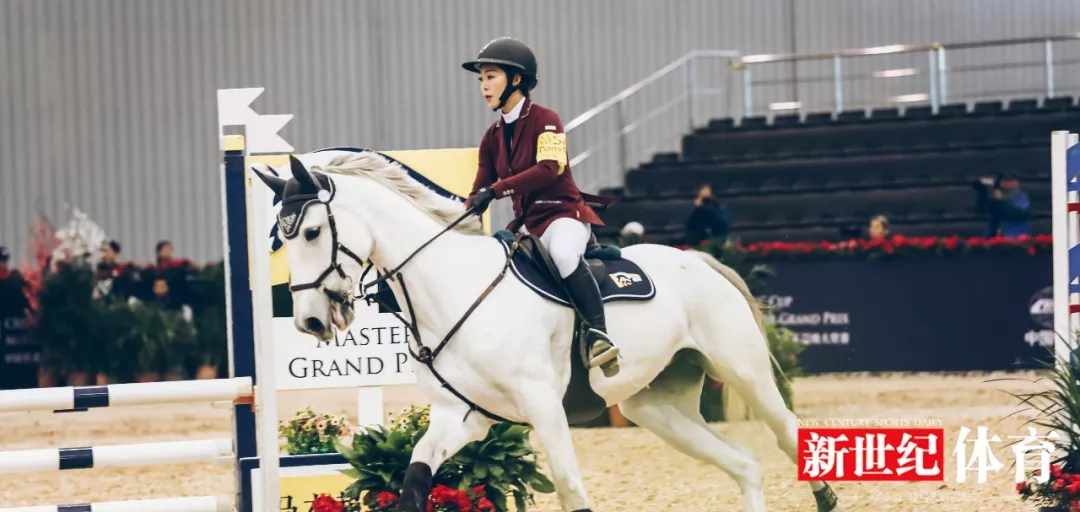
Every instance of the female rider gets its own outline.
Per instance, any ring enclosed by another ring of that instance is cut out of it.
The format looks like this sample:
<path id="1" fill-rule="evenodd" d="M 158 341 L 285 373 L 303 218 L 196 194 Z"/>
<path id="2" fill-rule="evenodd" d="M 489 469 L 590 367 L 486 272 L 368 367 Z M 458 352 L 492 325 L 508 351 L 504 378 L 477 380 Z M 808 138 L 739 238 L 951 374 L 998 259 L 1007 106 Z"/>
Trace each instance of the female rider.
<path id="1" fill-rule="evenodd" d="M 512 197 L 515 219 L 506 227 L 511 231 L 520 230 L 537 237 L 548 251 L 573 302 L 589 325 L 586 339 L 591 367 L 600 367 L 609 378 L 618 372 L 618 349 L 611 342 L 606 332 L 605 313 L 598 285 L 582 256 L 592 236 L 591 225 L 604 225 L 586 200 L 602 204 L 610 203 L 613 199 L 583 194 L 574 182 L 568 161 L 566 139 L 562 123 L 555 112 L 530 100 L 530 91 L 537 85 L 537 62 L 532 50 L 514 38 L 504 37 L 492 41 L 482 48 L 475 60 L 462 64 L 466 70 L 479 74 L 480 89 L 490 109 L 502 112 L 500 116 L 485 133 L 480 143 L 478 172 L 467 205 L 476 206 L 476 214 L 482 214 L 493 199 Z"/>

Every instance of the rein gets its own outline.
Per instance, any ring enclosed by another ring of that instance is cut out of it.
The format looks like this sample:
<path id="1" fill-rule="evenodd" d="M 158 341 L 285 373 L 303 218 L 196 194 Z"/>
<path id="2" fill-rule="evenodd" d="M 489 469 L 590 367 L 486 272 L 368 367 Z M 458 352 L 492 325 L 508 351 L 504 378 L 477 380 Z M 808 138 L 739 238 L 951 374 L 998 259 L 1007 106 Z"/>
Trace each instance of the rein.
<path id="1" fill-rule="evenodd" d="M 484 291 L 473 303 L 433 349 L 423 344 L 413 305 L 401 269 L 414 257 L 436 240 L 472 215 L 475 211 L 475 207 L 469 207 L 464 214 L 415 250 L 401 263 L 374 281 L 362 287 L 365 296 L 373 297 L 374 301 L 388 310 L 409 329 L 416 341 L 418 352 L 414 352 L 411 343 L 408 347 L 411 356 L 426 366 L 445 389 L 469 406 L 469 410 L 463 419 L 463 423 L 474 410 L 494 421 L 522 425 L 528 424 L 510 420 L 489 411 L 470 400 L 451 386 L 449 382 L 434 368 L 434 360 L 476 309 L 505 277 L 522 235 L 516 235 L 500 272 Z M 336 271 L 342 279 L 348 279 L 338 258 L 339 250 L 365 268 L 360 278 L 361 283 L 374 264 L 369 260 L 365 263 L 353 252 L 338 241 L 338 234 L 334 216 L 329 206 L 329 201 L 325 201 L 332 242 L 332 251 L 330 264 L 315 281 L 289 287 L 292 292 L 310 289 L 319 289 L 332 301 L 346 307 L 352 307 L 351 294 L 352 287 L 344 294 L 326 289 L 322 283 L 325 278 Z M 376 293 L 369 295 L 366 290 L 396 278 L 400 284 L 411 321 L 407 320 L 399 313 L 380 299 L 376 288 Z"/>

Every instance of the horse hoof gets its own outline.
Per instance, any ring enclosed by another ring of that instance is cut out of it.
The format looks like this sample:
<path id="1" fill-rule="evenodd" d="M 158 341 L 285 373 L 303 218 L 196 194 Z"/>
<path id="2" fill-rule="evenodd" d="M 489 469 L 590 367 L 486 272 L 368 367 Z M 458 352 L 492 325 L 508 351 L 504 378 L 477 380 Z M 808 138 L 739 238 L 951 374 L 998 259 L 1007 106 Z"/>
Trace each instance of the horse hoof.
<path id="1" fill-rule="evenodd" d="M 826 483 L 825 487 L 813 493 L 814 495 L 817 506 L 817 512 L 843 512 L 843 508 L 839 505 L 837 497 L 830 487 Z"/>

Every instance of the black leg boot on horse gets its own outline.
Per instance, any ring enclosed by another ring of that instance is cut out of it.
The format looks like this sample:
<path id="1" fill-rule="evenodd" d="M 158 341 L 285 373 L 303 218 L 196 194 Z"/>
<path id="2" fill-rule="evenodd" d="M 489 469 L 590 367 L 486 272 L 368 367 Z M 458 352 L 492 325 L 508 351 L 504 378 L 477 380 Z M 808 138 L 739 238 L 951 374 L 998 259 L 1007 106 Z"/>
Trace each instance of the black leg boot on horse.
<path id="1" fill-rule="evenodd" d="M 598 285 L 586 262 L 582 259 L 573 273 L 562 280 L 573 302 L 587 325 L 586 338 L 586 346 L 590 359 L 590 368 L 600 367 L 606 377 L 611 377 L 619 373 L 619 365 L 618 360 L 619 350 L 609 339 L 607 332 L 604 307 Z"/>

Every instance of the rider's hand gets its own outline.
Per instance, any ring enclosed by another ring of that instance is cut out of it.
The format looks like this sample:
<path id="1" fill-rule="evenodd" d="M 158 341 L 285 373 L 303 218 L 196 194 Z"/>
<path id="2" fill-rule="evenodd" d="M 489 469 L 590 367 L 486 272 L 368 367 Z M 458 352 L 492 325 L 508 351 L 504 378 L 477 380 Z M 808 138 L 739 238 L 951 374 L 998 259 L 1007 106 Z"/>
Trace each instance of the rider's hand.
<path id="1" fill-rule="evenodd" d="M 485 212 L 491 201 L 495 200 L 495 191 L 488 186 L 477 191 L 473 196 L 469 198 L 469 202 L 470 206 L 477 215 L 481 215 Z"/>

